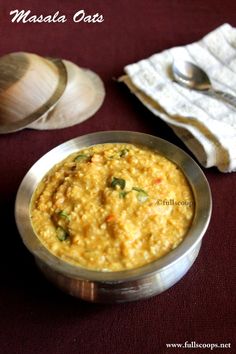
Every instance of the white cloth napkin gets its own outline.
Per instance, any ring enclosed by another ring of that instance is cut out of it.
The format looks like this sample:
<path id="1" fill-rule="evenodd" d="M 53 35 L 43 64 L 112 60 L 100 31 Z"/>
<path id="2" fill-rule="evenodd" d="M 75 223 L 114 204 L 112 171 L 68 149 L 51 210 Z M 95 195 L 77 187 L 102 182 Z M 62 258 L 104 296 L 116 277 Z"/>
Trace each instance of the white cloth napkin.
<path id="1" fill-rule="evenodd" d="M 126 74 L 120 78 L 140 100 L 147 107 L 157 116 L 166 121 L 193 153 L 204 167 L 216 166 L 221 172 L 229 172 L 236 171 L 236 109 L 228 104 L 199 92 L 182 87 L 173 81 L 170 74 L 170 70 L 173 60 L 183 59 L 195 63 L 207 72 L 215 89 L 225 91 L 236 96 L 236 28 L 232 28 L 229 24 L 224 24 L 207 35 L 197 42 L 185 46 L 172 48 L 125 67 Z"/>

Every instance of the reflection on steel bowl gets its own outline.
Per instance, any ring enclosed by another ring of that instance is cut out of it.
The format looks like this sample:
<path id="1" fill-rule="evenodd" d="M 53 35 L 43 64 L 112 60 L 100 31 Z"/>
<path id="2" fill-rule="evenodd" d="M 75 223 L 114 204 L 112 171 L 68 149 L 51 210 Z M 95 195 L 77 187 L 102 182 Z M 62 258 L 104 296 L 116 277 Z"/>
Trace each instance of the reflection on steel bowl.
<path id="1" fill-rule="evenodd" d="M 16 222 L 24 243 L 34 256 L 39 267 L 46 276 L 50 280 L 63 290 L 82 299 L 97 302 L 123 302 L 149 297 L 162 292 L 174 284 L 188 271 L 198 254 L 201 244 L 201 240 L 208 225 L 211 213 L 211 196 L 208 184 L 200 168 L 186 153 L 167 141 L 142 133 L 115 131 L 95 133 L 73 139 L 55 148 L 41 158 L 28 172 L 20 185 L 17 195 L 15 209 Z"/>

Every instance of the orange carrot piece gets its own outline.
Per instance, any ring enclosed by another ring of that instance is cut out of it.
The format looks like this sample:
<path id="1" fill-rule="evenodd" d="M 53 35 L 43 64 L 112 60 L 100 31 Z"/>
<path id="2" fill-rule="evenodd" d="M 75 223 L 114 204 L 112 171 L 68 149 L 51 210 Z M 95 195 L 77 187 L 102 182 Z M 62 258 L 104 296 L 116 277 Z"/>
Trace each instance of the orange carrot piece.
<path id="1" fill-rule="evenodd" d="M 115 220 L 115 215 L 111 214 L 107 216 L 106 221 L 107 222 L 111 222 Z"/>
<path id="2" fill-rule="evenodd" d="M 162 178 L 157 178 L 155 179 L 154 179 L 153 183 L 156 184 L 158 184 L 162 182 Z"/>

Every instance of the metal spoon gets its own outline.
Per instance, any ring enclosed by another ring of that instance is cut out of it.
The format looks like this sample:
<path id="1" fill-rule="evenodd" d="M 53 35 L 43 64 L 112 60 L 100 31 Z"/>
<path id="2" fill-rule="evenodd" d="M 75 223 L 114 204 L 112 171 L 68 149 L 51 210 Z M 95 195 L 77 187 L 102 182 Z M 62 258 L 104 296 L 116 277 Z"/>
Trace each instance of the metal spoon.
<path id="1" fill-rule="evenodd" d="M 173 76 L 176 82 L 187 88 L 188 88 L 200 91 L 210 96 L 221 100 L 229 104 L 230 104 L 236 108 L 236 97 L 228 93 L 221 91 L 215 90 L 212 86 L 211 82 L 208 76 L 205 71 L 204 71 L 199 67 L 192 63 L 187 61 L 175 61 L 172 66 L 172 70 Z"/>

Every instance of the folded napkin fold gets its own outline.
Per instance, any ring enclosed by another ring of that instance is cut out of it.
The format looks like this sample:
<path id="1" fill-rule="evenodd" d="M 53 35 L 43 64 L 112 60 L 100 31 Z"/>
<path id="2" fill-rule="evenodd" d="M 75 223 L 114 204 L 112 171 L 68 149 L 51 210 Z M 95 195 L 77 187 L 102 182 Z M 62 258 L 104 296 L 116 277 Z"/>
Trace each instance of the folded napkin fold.
<path id="1" fill-rule="evenodd" d="M 195 63 L 207 72 L 215 89 L 221 90 L 236 95 L 236 30 L 228 24 L 224 24 L 208 34 L 199 41 L 185 46 L 172 48 L 125 67 L 126 74 L 120 78 L 139 99 L 142 103 L 156 115 L 164 120 L 184 142 L 204 167 L 216 166 L 221 172 L 229 172 L 236 171 L 236 108 L 216 99 L 199 92 L 182 87 L 173 81 L 170 72 L 171 65 L 174 60 L 182 59 Z"/>

